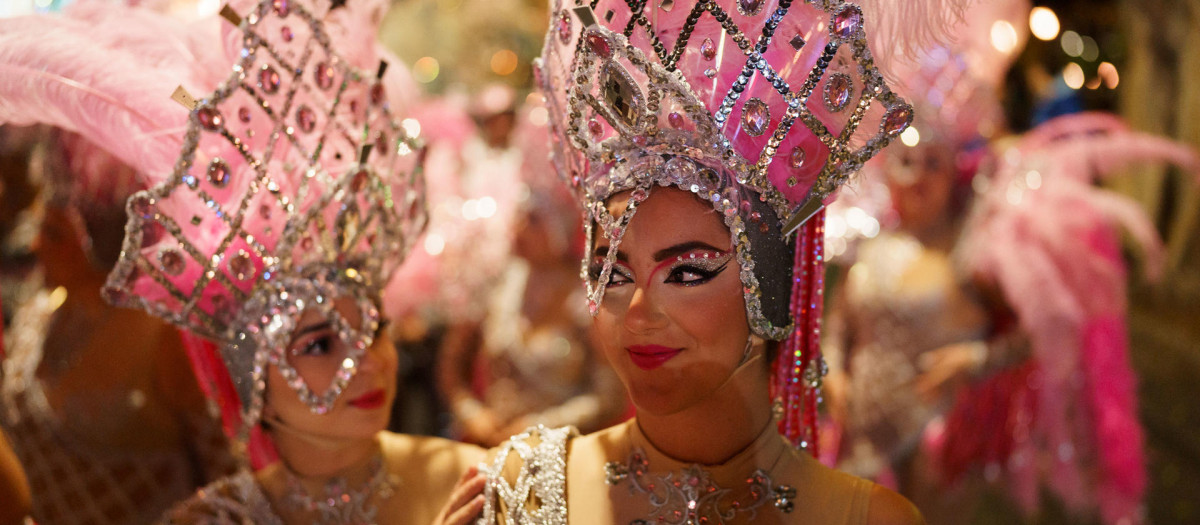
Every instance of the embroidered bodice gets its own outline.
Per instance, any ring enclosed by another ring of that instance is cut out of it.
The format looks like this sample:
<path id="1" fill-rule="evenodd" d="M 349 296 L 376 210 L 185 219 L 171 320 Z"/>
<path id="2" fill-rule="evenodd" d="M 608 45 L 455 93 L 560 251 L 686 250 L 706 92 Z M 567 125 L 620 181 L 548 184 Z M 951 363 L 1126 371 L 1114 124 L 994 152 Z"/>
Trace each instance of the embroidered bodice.
<path id="1" fill-rule="evenodd" d="M 394 434 L 386 431 L 379 433 L 383 466 L 387 481 L 384 493 L 374 484 L 370 490 L 376 497 L 343 491 L 350 506 L 342 505 L 341 509 L 354 508 L 354 512 L 347 512 L 344 522 L 357 523 L 364 520 L 379 524 L 427 525 L 433 522 L 462 473 L 483 458 L 483 451 L 476 447 L 439 438 Z M 289 494 L 287 486 L 288 475 L 281 465 L 275 463 L 257 474 L 243 471 L 213 483 L 170 510 L 163 518 L 163 523 L 175 525 L 205 524 L 256 525 L 282 525 L 290 522 L 286 518 L 289 514 L 276 507 L 283 494 Z M 313 518 L 323 525 L 336 522 Z M 278 494 L 273 500 L 267 494 Z"/>
<path id="2" fill-rule="evenodd" d="M 872 483 L 823 467 L 807 453 L 791 448 L 770 424 L 748 448 L 720 465 L 700 465 L 677 461 L 658 451 L 641 433 L 635 420 L 583 437 L 570 429 L 533 428 L 497 448 L 489 465 L 485 509 L 479 524 L 633 524 L 654 523 L 677 524 L 702 523 L 714 524 L 777 523 L 837 525 L 865 523 Z"/>
<path id="3" fill-rule="evenodd" d="M 862 243 L 858 259 L 847 274 L 842 317 L 845 323 L 841 341 L 834 342 L 833 352 L 845 348 L 844 360 L 849 379 L 846 396 L 848 405 L 847 435 L 858 440 L 852 453 L 878 459 L 859 459 L 865 464 L 874 464 L 912 449 L 927 423 L 947 408 L 948 400 L 924 400 L 917 395 L 913 383 L 922 371 L 921 360 L 924 354 L 950 344 L 983 340 L 986 333 L 988 317 L 979 302 L 964 287 L 949 254 L 923 246 L 918 240 L 901 233 L 886 233 Z M 873 468 L 863 467 L 857 474 L 872 475 Z"/>

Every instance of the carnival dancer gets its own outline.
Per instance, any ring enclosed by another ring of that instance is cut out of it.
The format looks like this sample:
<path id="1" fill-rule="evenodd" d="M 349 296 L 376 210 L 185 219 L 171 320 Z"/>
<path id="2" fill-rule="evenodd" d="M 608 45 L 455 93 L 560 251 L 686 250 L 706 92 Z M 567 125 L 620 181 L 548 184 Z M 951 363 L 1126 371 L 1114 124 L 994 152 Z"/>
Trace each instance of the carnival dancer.
<path id="1" fill-rule="evenodd" d="M 952 43 L 931 49 L 901 67 L 905 93 L 915 102 L 916 122 L 903 144 L 888 149 L 865 168 L 866 176 L 830 208 L 829 231 L 846 251 L 833 261 L 847 261 L 846 277 L 837 289 L 822 342 L 832 370 L 826 383 L 833 428 L 842 432 L 835 455 L 840 469 L 890 485 L 915 501 L 932 521 L 936 500 L 954 500 L 935 488 L 931 463 L 919 447 L 925 429 L 951 407 L 955 387 L 971 372 L 982 372 L 979 349 L 992 334 L 994 320 L 1003 315 L 957 266 L 954 254 L 972 201 L 974 175 L 989 153 L 988 140 L 1005 132 L 998 93 L 1004 74 L 1019 48 L 1000 50 L 979 33 L 1002 21 L 1023 29 L 1029 2 L 1017 0 L 971 5 Z M 991 368 L 1003 366 L 1006 358 L 993 351 Z M 864 220 L 875 228 L 868 237 L 860 233 Z M 1029 32 L 1018 30 L 1018 43 L 1026 39 Z"/>
<path id="2" fill-rule="evenodd" d="M 585 207 L 585 279 L 598 342 L 628 391 L 638 415 L 629 422 L 579 438 L 572 429 L 534 428 L 499 447 L 491 463 L 484 523 L 921 523 L 917 509 L 892 491 L 822 466 L 810 453 L 816 451 L 815 418 L 823 367 L 817 343 L 822 289 L 823 204 L 844 180 L 912 123 L 912 108 L 889 89 L 870 50 L 902 51 L 910 31 L 924 34 L 930 26 L 914 17 L 892 26 L 848 2 L 735 1 L 600 2 L 577 6 L 555 1 L 538 78 L 548 100 L 557 168 Z M 866 33 L 871 23 L 887 26 L 893 43 L 868 45 Z M 955 10 L 928 11 L 940 23 L 950 23 Z"/>
<path id="3" fill-rule="evenodd" d="M 88 26 L 71 19 L 36 21 L 75 36 L 54 47 L 24 49 L 45 59 L 45 73 L 23 88 L 49 103 L 41 118 L 102 143 L 147 178 L 148 189 L 129 198 L 124 251 L 104 290 L 114 304 L 142 308 L 217 344 L 216 353 L 192 352 L 205 383 L 238 415 L 235 436 L 244 447 L 258 430 L 272 439 L 280 461 L 256 470 L 245 469 L 205 488 L 167 514 L 169 523 L 463 523 L 481 507 L 481 478 L 470 478 L 471 465 L 481 457 L 478 449 L 440 439 L 384 433 L 394 393 L 397 356 L 380 313 L 380 291 L 423 228 L 425 218 L 420 146 L 393 117 L 398 63 L 384 60 L 374 36 L 385 5 L 381 2 L 314 2 L 275 0 L 223 11 L 225 21 L 207 20 L 184 27 L 135 9 L 104 7 Z M 104 65 L 106 76 L 73 77 L 79 59 Z M 127 22 L 134 17 L 143 21 L 141 32 Z M 464 483 L 452 498 L 451 489 L 460 478 Z"/>
<path id="4" fill-rule="evenodd" d="M 1198 166 L 1193 151 L 1165 139 L 1134 132 L 1112 115 L 1084 114 L 1058 118 L 1022 136 L 987 141 L 1004 133 L 998 97 L 1000 75 L 1011 58 L 968 30 L 953 45 L 932 51 L 919 59 L 906 87 L 916 103 L 920 138 L 912 144 L 888 150 L 876 167 L 885 171 L 899 228 L 862 243 L 839 300 L 843 313 L 829 334 L 830 350 L 845 348 L 845 370 L 849 377 L 842 402 L 846 433 L 842 466 L 860 474 L 892 476 L 902 492 L 918 503 L 932 523 L 957 523 L 994 510 L 981 505 L 984 486 L 1000 487 L 1026 516 L 1043 509 L 1043 488 L 1061 502 L 1070 519 L 1139 523 L 1146 476 L 1125 329 L 1126 264 L 1119 252 L 1121 231 L 1129 231 L 1145 253 L 1147 274 L 1153 276 L 1162 248 L 1149 218 L 1130 200 L 1094 186 L 1094 181 L 1134 162 L 1172 162 L 1193 170 Z M 1025 2 L 999 2 L 973 7 L 967 27 L 990 27 L 997 19 L 1020 20 L 1029 7 Z"/>

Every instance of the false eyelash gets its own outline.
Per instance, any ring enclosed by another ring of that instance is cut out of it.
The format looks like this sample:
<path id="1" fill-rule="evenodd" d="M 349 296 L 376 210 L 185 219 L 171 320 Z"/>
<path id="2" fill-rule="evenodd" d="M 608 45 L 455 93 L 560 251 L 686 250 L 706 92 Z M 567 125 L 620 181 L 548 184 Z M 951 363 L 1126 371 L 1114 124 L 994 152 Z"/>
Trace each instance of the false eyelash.
<path id="1" fill-rule="evenodd" d="M 594 282 L 598 281 L 603 270 L 604 264 L 601 262 L 593 262 L 588 267 L 588 276 L 590 281 Z M 613 275 L 619 275 L 626 280 L 633 281 L 632 277 L 617 264 L 614 264 L 610 273 L 610 283 Z"/>

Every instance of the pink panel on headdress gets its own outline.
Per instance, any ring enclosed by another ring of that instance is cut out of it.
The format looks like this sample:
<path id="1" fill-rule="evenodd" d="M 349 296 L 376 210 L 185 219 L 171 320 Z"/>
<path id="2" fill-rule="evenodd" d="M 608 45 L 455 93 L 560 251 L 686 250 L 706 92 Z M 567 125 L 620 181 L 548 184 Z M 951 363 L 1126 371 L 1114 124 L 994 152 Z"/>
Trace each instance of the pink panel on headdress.
<path id="1" fill-rule="evenodd" d="M 724 99 L 745 68 L 748 58 L 711 11 L 701 13 L 675 66 L 710 114 L 717 114 L 723 107 Z M 792 91 L 800 90 L 829 43 L 832 15 L 810 4 L 792 4 L 761 56 Z M 740 96 L 733 104 L 721 130 L 736 152 L 751 163 L 757 163 L 788 109 L 787 101 L 762 72 L 752 68 Z M 852 45 L 846 42 L 831 58 L 830 63 L 805 104 L 822 126 L 837 138 L 843 131 L 860 100 L 866 82 L 853 56 Z M 794 204 L 804 201 L 830 155 L 829 147 L 798 119 L 787 132 L 768 167 L 767 178 Z M 668 52 L 674 49 L 693 7 L 681 2 L 668 12 L 648 4 L 643 11 L 650 27 Z M 761 36 L 765 22 L 779 6 L 768 0 L 757 15 L 741 15 L 733 1 L 716 3 L 752 44 Z M 856 151 L 877 135 L 884 110 L 882 103 L 872 102 L 855 132 L 846 138 L 849 148 Z M 629 22 L 630 10 L 623 0 L 599 1 L 594 11 L 602 26 L 621 33 Z M 630 37 L 630 44 L 644 51 L 655 61 L 651 39 L 639 26 Z M 585 114 L 585 121 L 601 131 L 593 140 L 616 135 L 604 119 Z M 763 122 L 761 133 L 751 134 L 744 124 L 746 111 L 751 111 L 748 119 Z M 638 84 L 643 84 L 636 68 L 627 68 Z M 669 99 L 660 114 L 667 115 L 672 110 Z M 660 122 L 660 127 L 682 127 L 670 122 Z M 682 129 L 694 129 L 694 124 L 684 121 Z"/>

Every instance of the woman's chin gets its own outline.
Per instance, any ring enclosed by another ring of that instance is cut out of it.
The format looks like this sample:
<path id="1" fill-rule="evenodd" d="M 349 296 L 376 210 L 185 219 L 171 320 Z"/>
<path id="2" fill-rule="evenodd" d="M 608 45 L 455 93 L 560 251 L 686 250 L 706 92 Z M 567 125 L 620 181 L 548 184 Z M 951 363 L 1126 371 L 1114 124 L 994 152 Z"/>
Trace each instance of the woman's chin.
<path id="1" fill-rule="evenodd" d="M 629 389 L 630 397 L 639 414 L 663 417 L 678 413 L 686 409 L 693 404 L 679 389 L 665 389 L 643 386 L 639 388 Z"/>

